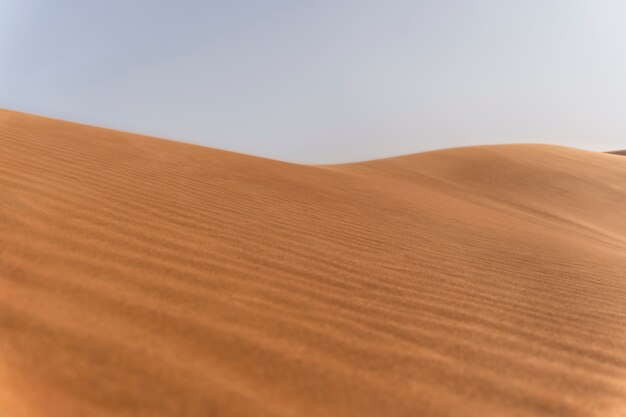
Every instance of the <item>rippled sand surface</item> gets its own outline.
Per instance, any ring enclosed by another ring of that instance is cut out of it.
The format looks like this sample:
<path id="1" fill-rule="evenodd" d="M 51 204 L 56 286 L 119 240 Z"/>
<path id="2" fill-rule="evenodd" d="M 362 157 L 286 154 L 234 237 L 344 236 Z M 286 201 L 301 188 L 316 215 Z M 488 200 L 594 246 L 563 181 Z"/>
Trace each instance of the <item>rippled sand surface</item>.
<path id="1" fill-rule="evenodd" d="M 298 165 L 6 111 L 0 111 L 0 413 L 1 417 L 165 416 L 626 416 L 626 157 L 544 145 L 509 145 L 460 148 L 346 165 L 322 166 Z"/>

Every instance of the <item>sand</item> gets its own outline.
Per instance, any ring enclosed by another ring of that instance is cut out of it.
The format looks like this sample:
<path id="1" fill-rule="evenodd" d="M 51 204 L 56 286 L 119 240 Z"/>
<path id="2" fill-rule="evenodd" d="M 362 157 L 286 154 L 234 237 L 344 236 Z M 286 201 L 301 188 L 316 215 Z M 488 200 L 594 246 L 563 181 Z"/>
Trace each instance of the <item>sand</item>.
<path id="1" fill-rule="evenodd" d="M 620 156 L 545 145 L 504 145 L 453 149 L 360 163 L 329 166 L 298 165 L 2 110 L 0 120 L 0 415 L 4 417 L 153 416 L 626 416 L 626 158 Z"/>

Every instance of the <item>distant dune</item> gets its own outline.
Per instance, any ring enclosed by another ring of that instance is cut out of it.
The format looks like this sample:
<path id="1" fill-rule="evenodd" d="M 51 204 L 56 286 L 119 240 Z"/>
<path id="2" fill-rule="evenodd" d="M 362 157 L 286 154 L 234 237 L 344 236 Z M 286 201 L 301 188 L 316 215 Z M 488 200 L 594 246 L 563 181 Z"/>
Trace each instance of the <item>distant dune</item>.
<path id="1" fill-rule="evenodd" d="M 549 145 L 504 145 L 453 149 L 361 163 L 330 166 L 303 166 L 2 110 L 0 117 L 0 411 L 2 417 L 153 416 L 626 416 L 626 158 Z"/>
<path id="2" fill-rule="evenodd" d="M 626 155 L 626 150 L 622 150 L 618 151 L 614 151 L 608 153 L 614 154 L 621 155 Z"/>

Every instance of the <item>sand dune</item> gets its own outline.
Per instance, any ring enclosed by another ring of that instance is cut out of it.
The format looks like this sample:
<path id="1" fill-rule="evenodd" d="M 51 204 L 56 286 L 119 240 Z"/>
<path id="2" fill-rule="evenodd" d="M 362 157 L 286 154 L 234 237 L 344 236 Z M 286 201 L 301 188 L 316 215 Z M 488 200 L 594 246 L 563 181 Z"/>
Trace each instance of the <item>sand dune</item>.
<path id="1" fill-rule="evenodd" d="M 0 413 L 2 417 L 151 416 L 626 416 L 626 159 L 620 156 L 544 145 L 508 145 L 453 149 L 361 163 L 330 166 L 303 166 L 11 112 L 0 112 Z"/>

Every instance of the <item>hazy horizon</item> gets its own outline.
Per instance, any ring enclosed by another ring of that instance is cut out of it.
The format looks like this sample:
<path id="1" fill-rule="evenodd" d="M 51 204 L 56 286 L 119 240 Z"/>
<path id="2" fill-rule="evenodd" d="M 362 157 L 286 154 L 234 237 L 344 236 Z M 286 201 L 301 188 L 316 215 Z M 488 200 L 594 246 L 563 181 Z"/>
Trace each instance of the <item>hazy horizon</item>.
<path id="1" fill-rule="evenodd" d="M 626 107 L 626 58 L 621 52 L 626 36 L 626 3 L 605 0 L 572 3 L 564 0 L 516 2 L 393 1 L 389 2 L 351 1 L 186 2 L 184 6 L 172 1 L 101 2 L 0 0 L 0 107 L 288 161 L 316 163 L 348 162 L 450 147 L 500 143 L 548 143 L 604 151 L 626 148 L 626 123 L 621 110 Z"/>

